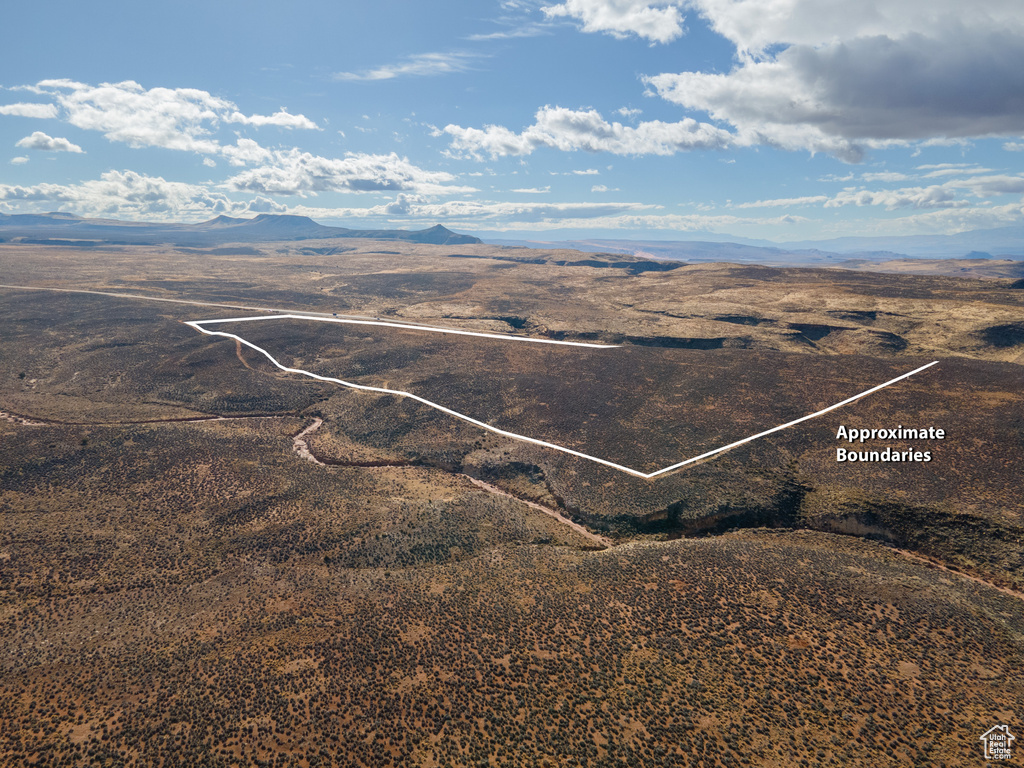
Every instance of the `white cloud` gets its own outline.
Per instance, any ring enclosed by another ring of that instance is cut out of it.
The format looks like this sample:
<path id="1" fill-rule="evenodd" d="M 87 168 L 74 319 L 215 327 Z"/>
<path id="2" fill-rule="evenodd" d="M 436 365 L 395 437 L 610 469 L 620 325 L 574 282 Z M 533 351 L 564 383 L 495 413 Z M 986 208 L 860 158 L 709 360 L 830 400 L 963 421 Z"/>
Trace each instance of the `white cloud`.
<path id="1" fill-rule="evenodd" d="M 967 5 L 960 0 L 817 0 L 690 0 L 688 4 L 708 20 L 714 30 L 734 44 L 740 53 L 761 53 L 775 45 L 801 45 L 816 46 L 836 41 L 883 36 L 894 39 L 916 34 L 931 36 L 943 33 L 951 27 L 1024 31 L 1024 22 L 1018 0 L 978 0 Z"/>
<path id="2" fill-rule="evenodd" d="M 470 41 L 480 42 L 484 41 L 510 39 L 533 37 L 548 34 L 550 30 L 550 25 L 544 24 L 528 24 L 520 26 L 516 26 L 503 30 L 490 33 L 484 33 L 469 35 L 466 39 Z"/>
<path id="3" fill-rule="evenodd" d="M 583 32 L 605 32 L 619 38 L 635 36 L 649 40 L 653 43 L 667 43 L 680 37 L 684 32 L 684 18 L 679 8 L 680 3 L 670 0 L 567 0 L 559 5 L 546 6 L 541 9 L 549 18 L 568 17 L 581 21 Z"/>
<path id="4" fill-rule="evenodd" d="M 706 123 L 701 123 L 689 118 L 673 123 L 658 121 L 643 122 L 634 127 L 606 121 L 596 110 L 571 110 L 566 108 L 545 106 L 536 112 L 535 123 L 518 134 L 502 126 L 489 125 L 481 129 L 449 125 L 443 131 L 453 137 L 451 147 L 456 154 L 481 159 L 485 153 L 492 157 L 530 154 L 541 146 L 566 151 L 584 150 L 592 152 L 603 151 L 621 155 L 670 155 L 680 151 L 694 149 L 719 149 L 730 145 L 734 138 L 728 132 Z"/>
<path id="5" fill-rule="evenodd" d="M 256 114 L 247 116 L 237 111 L 227 118 L 227 122 L 247 124 L 259 127 L 269 125 L 293 129 L 319 130 L 318 126 L 311 120 L 302 115 L 292 115 L 282 106 L 277 113 L 270 115 L 260 115 Z"/>
<path id="6" fill-rule="evenodd" d="M 631 119 L 637 117 L 642 114 L 642 110 L 637 108 L 631 108 L 623 107 L 616 110 L 616 113 L 628 119 Z"/>
<path id="7" fill-rule="evenodd" d="M 50 95 L 56 99 L 69 123 L 81 129 L 100 131 L 109 140 L 128 144 L 132 147 L 157 147 L 211 154 L 221 153 L 221 144 L 211 135 L 221 124 L 272 125 L 285 128 L 317 129 L 315 124 L 303 115 L 292 115 L 283 109 L 272 115 L 244 115 L 234 103 L 198 89 L 144 88 L 136 82 L 106 83 L 94 86 L 62 79 L 41 81 L 32 90 Z"/>
<path id="8" fill-rule="evenodd" d="M 552 187 L 548 186 L 541 188 L 518 188 L 509 190 L 514 193 L 529 194 L 543 194 L 550 193 Z"/>
<path id="9" fill-rule="evenodd" d="M 240 166 L 266 162 L 272 159 L 274 153 L 261 146 L 255 140 L 244 138 L 239 138 L 234 145 L 225 145 L 220 148 L 220 154 L 226 158 L 231 165 Z"/>
<path id="10" fill-rule="evenodd" d="M 19 165 L 24 164 L 29 162 L 29 156 L 16 156 L 10 160 L 10 164 L 15 165 Z"/>
<path id="11" fill-rule="evenodd" d="M 1008 142 L 1003 144 L 1002 148 L 1006 151 L 1012 151 L 1017 152 L 1024 151 L 1024 142 Z"/>
<path id="12" fill-rule="evenodd" d="M 0 202 L 9 204 L 14 203 L 22 207 L 33 204 L 41 210 L 68 210 L 87 216 L 107 216 L 128 219 L 163 218 L 170 220 L 192 219 L 212 213 L 237 212 L 242 206 L 231 201 L 226 196 L 196 185 L 168 181 L 160 177 L 150 177 L 131 171 L 111 171 L 103 174 L 101 178 L 71 185 L 42 184 L 26 187 L 0 184 Z"/>
<path id="13" fill-rule="evenodd" d="M 923 164 L 915 167 L 916 170 L 937 170 L 960 169 L 973 167 L 976 164 L 970 163 L 941 163 L 939 164 Z"/>
<path id="14" fill-rule="evenodd" d="M 607 185 L 601 184 L 592 186 L 590 192 L 595 193 L 615 192 L 622 191 L 618 188 L 609 188 Z"/>
<path id="15" fill-rule="evenodd" d="M 739 143 L 826 152 L 853 163 L 860 160 L 868 149 L 920 141 L 956 141 L 977 137 L 1022 135 L 1024 118 L 1024 19 L 1018 0 L 981 0 L 967 4 L 956 0 L 752 0 L 691 0 L 690 5 L 736 46 L 738 64 L 727 74 L 696 72 L 665 73 L 644 79 L 661 97 L 734 126 Z"/>
<path id="16" fill-rule="evenodd" d="M 356 73 L 342 72 L 334 74 L 335 79 L 346 81 L 371 81 L 386 80 L 404 76 L 429 76 L 460 72 L 470 69 L 474 60 L 479 58 L 480 54 L 452 52 L 438 52 L 415 55 L 400 63 L 390 64 Z"/>
<path id="17" fill-rule="evenodd" d="M 980 167 L 980 166 L 971 165 L 962 167 L 950 167 L 937 169 L 924 174 L 924 178 L 938 178 L 948 176 L 954 176 L 975 175 L 985 173 L 992 173 L 994 169 Z"/>
<path id="18" fill-rule="evenodd" d="M 469 193 L 477 190 L 471 187 L 451 185 L 456 177 L 446 172 L 426 171 L 394 153 L 385 155 L 375 154 L 348 153 L 342 158 L 326 158 L 296 149 L 271 152 L 268 164 L 244 171 L 227 180 L 226 185 L 228 189 L 278 195 L 315 195 L 322 192 L 364 192 L 397 191 L 428 195 Z"/>
<path id="19" fill-rule="evenodd" d="M 84 153 L 81 147 L 71 142 L 65 138 L 59 138 L 51 137 L 45 133 L 40 131 L 35 131 L 29 136 L 23 138 L 17 142 L 15 146 L 22 148 L 44 151 L 61 152 L 68 152 L 81 154 Z"/>
<path id="20" fill-rule="evenodd" d="M 892 190 L 881 190 L 851 189 L 843 191 L 825 203 L 825 208 L 835 208 L 851 205 L 860 207 L 869 206 L 883 206 L 889 210 L 908 208 L 924 209 L 966 207 L 970 203 L 957 197 L 956 191 L 942 185 L 935 185 L 928 187 L 915 187 Z"/>
<path id="21" fill-rule="evenodd" d="M 39 118 L 53 118 L 57 116 L 57 110 L 54 104 L 30 103 L 13 103 L 15 104 L 0 105 L 0 115 L 6 115 Z"/>
<path id="22" fill-rule="evenodd" d="M 790 215 L 767 218 L 750 218 L 731 216 L 626 213 L 620 215 L 610 214 L 593 217 L 573 216 L 571 210 L 561 210 L 534 220 L 523 215 L 501 223 L 489 224 L 492 228 L 510 231 L 521 229 L 536 230 L 569 228 L 623 230 L 664 230 L 676 232 L 715 231 L 741 231 L 755 227 L 778 228 L 807 222 L 806 218 Z M 477 226 L 473 217 L 465 221 L 467 227 Z"/>
<path id="23" fill-rule="evenodd" d="M 1013 194 L 1024 193 L 1024 175 L 992 175 L 990 176 L 975 176 L 948 182 L 944 186 L 966 190 L 976 197 L 992 197 L 1007 194 Z"/>
<path id="24" fill-rule="evenodd" d="M 600 171 L 597 169 L 583 169 L 581 170 L 573 170 L 571 173 L 574 175 L 584 176 L 593 175 L 599 175 Z"/>
<path id="25" fill-rule="evenodd" d="M 443 220 L 457 220 L 469 223 L 513 219 L 518 221 L 534 223 L 546 221 L 555 221 L 568 217 L 581 220 L 586 220 L 648 210 L 656 207 L 637 203 L 584 203 L 482 202 L 462 200 L 454 200 L 440 203 L 428 203 L 412 206 L 407 213 L 418 218 L 432 221 Z"/>
<path id="26" fill-rule="evenodd" d="M 399 194 L 393 202 L 369 207 L 322 208 L 300 205 L 289 208 L 290 213 L 322 219 L 342 219 L 351 218 L 376 219 L 401 215 L 403 222 L 416 221 L 436 223 L 441 221 L 470 228 L 479 227 L 482 221 L 492 225 L 503 226 L 510 221 L 534 224 L 554 224 L 568 217 L 574 221 L 592 221 L 626 214 L 648 211 L 658 207 L 636 203 L 552 203 L 455 200 L 437 203 L 425 202 L 414 196 Z"/>
<path id="27" fill-rule="evenodd" d="M 872 190 L 862 187 L 849 187 L 834 196 L 820 195 L 795 198 L 788 198 L 740 203 L 732 206 L 739 209 L 823 204 L 825 208 L 838 208 L 850 205 L 860 207 L 879 206 L 891 211 L 903 209 L 933 210 L 970 208 L 975 206 L 967 197 L 986 199 L 1009 194 L 1024 194 L 1024 174 L 1018 175 L 972 175 L 947 181 L 941 184 L 893 189 Z M 886 181 L 896 181 L 906 179 L 905 175 L 897 173 L 871 173 L 862 175 L 865 180 Z M 934 168 L 938 171 L 967 171 L 963 164 L 945 164 L 941 166 L 920 166 L 924 168 Z"/>
<path id="28" fill-rule="evenodd" d="M 912 177 L 900 172 L 872 172 L 870 173 L 862 173 L 861 178 L 867 182 L 874 182 L 878 181 L 885 182 L 895 182 L 907 180 Z"/>
<path id="29" fill-rule="evenodd" d="M 786 207 L 816 205 L 820 203 L 824 203 L 830 199 L 827 195 L 820 195 L 816 196 L 808 196 L 792 198 L 785 198 L 762 200 L 737 204 L 733 207 L 740 209 L 758 208 L 767 207 Z"/>
<path id="30" fill-rule="evenodd" d="M 248 201 L 234 201 L 223 193 L 204 186 L 172 181 L 127 170 L 106 172 L 98 179 L 67 185 L 43 183 L 31 186 L 0 185 L 0 210 L 35 211 L 64 210 L 87 216 L 116 218 L 126 220 L 194 221 L 222 214 L 233 215 L 288 212 L 287 207 L 270 199 L 258 196 Z"/>
<path id="31" fill-rule="evenodd" d="M 1024 205 L 1018 202 L 999 206 L 948 208 L 892 218 L 879 218 L 872 222 L 872 234 L 893 234 L 897 235 L 938 233 L 947 234 L 1019 223 L 1024 219 Z M 848 223 L 839 225 L 841 229 L 831 233 L 836 236 L 848 234 L 853 235 L 862 234 L 862 224 L 856 220 Z"/>

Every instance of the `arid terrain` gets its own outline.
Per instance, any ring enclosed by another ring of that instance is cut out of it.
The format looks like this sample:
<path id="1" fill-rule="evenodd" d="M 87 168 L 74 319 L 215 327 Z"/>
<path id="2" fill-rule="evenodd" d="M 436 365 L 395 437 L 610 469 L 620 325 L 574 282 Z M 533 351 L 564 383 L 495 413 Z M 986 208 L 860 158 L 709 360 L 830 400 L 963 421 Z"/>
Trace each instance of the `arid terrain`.
<path id="1" fill-rule="evenodd" d="M 348 239 L 201 247 L 0 245 L 0 711 L 0 765 L 209 766 L 846 766 L 977 765 L 980 734 L 998 722 L 1018 727 L 1024 714 L 1024 500 L 1024 293 L 1020 280 L 652 261 L 622 255 Z M 184 321 L 261 315 L 270 311 L 343 316 L 617 346 L 605 349 L 535 344 L 386 327 L 282 320 L 221 324 L 294 367 L 370 386 L 409 391 L 495 426 L 649 472 L 806 415 L 935 360 L 927 371 L 827 414 L 651 481 L 477 428 L 407 398 L 361 392 L 279 371 L 250 347 L 199 333 Z M 859 429 L 940 427 L 944 440 L 837 441 L 840 426 Z M 931 451 L 931 462 L 838 463 L 836 449 L 878 450 Z"/>

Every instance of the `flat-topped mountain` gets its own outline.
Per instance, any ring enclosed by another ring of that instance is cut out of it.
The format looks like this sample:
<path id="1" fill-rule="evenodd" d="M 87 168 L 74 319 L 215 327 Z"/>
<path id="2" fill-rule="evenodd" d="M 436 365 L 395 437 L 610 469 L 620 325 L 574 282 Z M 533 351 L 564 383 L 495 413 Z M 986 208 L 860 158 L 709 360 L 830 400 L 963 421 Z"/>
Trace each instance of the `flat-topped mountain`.
<path id="1" fill-rule="evenodd" d="M 320 225 L 308 217 L 289 215 L 261 214 L 249 219 L 220 216 L 208 221 L 193 224 L 128 222 L 115 220 L 83 218 L 70 213 L 56 212 L 44 214 L 0 215 L 0 241 L 45 242 L 80 245 L 105 244 L 212 246 L 226 243 L 288 241 L 313 239 L 362 238 L 394 240 L 430 244 L 472 244 L 481 242 L 477 237 L 455 233 L 440 225 L 418 231 L 396 230 L 360 230 Z"/>

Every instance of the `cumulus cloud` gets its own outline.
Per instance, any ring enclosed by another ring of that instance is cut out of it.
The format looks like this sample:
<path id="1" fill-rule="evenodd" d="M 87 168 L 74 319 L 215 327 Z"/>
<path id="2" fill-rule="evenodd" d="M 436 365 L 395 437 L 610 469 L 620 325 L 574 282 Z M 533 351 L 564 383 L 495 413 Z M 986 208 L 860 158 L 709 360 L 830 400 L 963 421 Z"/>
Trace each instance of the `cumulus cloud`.
<path id="1" fill-rule="evenodd" d="M 667 43 L 680 37 L 684 32 L 684 18 L 679 8 L 680 3 L 669 0 L 656 1 L 648 0 L 567 0 L 560 4 L 542 7 L 542 11 L 550 18 L 567 17 L 582 22 L 582 31 L 587 32 L 604 32 L 619 38 L 635 36 L 657 43 Z"/>
<path id="2" fill-rule="evenodd" d="M 518 134 L 503 126 L 488 125 L 481 129 L 449 125 L 443 131 L 452 136 L 451 148 L 455 154 L 480 159 L 487 153 L 491 158 L 512 155 L 527 155 L 543 146 L 565 151 L 583 150 L 593 152 L 603 151 L 621 155 L 668 155 L 691 149 L 719 149 L 730 145 L 734 137 L 727 131 L 689 118 L 673 123 L 658 121 L 642 122 L 635 126 L 625 126 L 618 122 L 608 122 L 595 110 L 573 110 L 565 108 L 545 106 L 536 112 L 535 123 Z"/>
<path id="3" fill-rule="evenodd" d="M 42 210 L 68 210 L 88 216 L 108 216 L 129 219 L 161 218 L 187 220 L 210 214 L 235 212 L 241 207 L 222 194 L 197 185 L 168 181 L 161 177 L 151 177 L 131 171 L 108 171 L 98 179 L 71 185 L 63 185 L 44 183 L 31 186 L 0 185 L 0 203 L 24 205 L 31 204 Z"/>
<path id="4" fill-rule="evenodd" d="M 436 52 L 414 55 L 402 62 L 386 65 L 373 69 L 356 72 L 341 72 L 334 75 L 335 79 L 346 81 L 372 81 L 387 80 L 405 76 L 429 76 L 461 72 L 470 69 L 474 60 L 479 58 L 479 54 L 455 52 Z"/>
<path id="5" fill-rule="evenodd" d="M 995 227 L 1010 224 L 1019 224 L 1024 215 L 1024 206 L 1019 202 L 997 206 L 944 209 L 890 219 L 880 219 L 873 227 L 878 234 L 941 233 L 964 232 L 977 229 Z"/>
<path id="6" fill-rule="evenodd" d="M 233 102 L 198 89 L 145 88 L 134 81 L 109 83 L 93 86 L 65 79 L 40 81 L 32 90 L 55 97 L 67 122 L 81 129 L 99 131 L 109 140 L 127 144 L 132 147 L 157 147 L 211 154 L 220 153 L 221 145 L 211 134 L 222 124 L 244 124 L 258 127 L 272 125 L 285 128 L 316 129 L 316 125 L 303 115 L 293 115 L 282 109 L 272 115 L 244 115 Z"/>
<path id="7" fill-rule="evenodd" d="M 287 213 L 289 208 L 261 195 L 245 201 L 234 201 L 223 193 L 206 186 L 173 181 L 125 170 L 105 172 L 100 178 L 67 185 L 43 183 L 30 186 L 0 184 L 0 210 L 70 211 L 87 216 L 117 218 L 127 220 L 194 221 L 222 214 L 235 216 L 262 213 Z"/>
<path id="8" fill-rule="evenodd" d="M 543 194 L 550 193 L 552 187 L 548 186 L 541 188 L 518 188 L 509 190 L 514 193 L 531 194 Z"/>
<path id="9" fill-rule="evenodd" d="M 20 165 L 29 162 L 29 156 L 16 156 L 10 160 L 10 164 L 15 165 Z"/>
<path id="10" fill-rule="evenodd" d="M 13 103 L 15 104 L 0 105 L 0 115 L 6 115 L 39 118 L 54 118 L 58 114 L 55 105 L 47 103 Z"/>
<path id="11" fill-rule="evenodd" d="M 282 106 L 278 112 L 268 115 L 245 115 L 237 111 L 227 118 L 227 122 L 247 124 L 259 127 L 269 125 L 293 129 L 319 130 L 318 126 L 311 120 L 302 115 L 292 115 Z"/>
<path id="12" fill-rule="evenodd" d="M 691 0 L 691 6 L 736 47 L 738 64 L 728 73 L 682 72 L 647 76 L 644 81 L 660 96 L 687 109 L 700 111 L 734 127 L 739 143 L 826 152 L 850 162 L 858 162 L 869 148 L 919 141 L 945 141 L 992 136 L 1020 136 L 1024 126 L 1024 17 L 1016 0 L 984 0 L 966 5 L 958 0 L 866 0 L 854 4 L 843 0 Z"/>
<path id="13" fill-rule="evenodd" d="M 992 197 L 1007 194 L 1013 194 L 1024 193 L 1024 175 L 1012 175 L 998 174 L 987 176 L 978 176 L 947 182 L 947 186 L 951 188 L 961 188 L 978 198 Z"/>
<path id="14" fill-rule="evenodd" d="M 734 204 L 734 208 L 740 209 L 818 205 L 828 208 L 880 206 L 890 211 L 904 209 L 929 210 L 972 208 L 976 205 L 969 198 L 987 199 L 1007 195 L 1024 194 L 1024 175 L 993 174 L 989 175 L 970 175 L 952 179 L 940 184 L 889 189 L 870 189 L 863 187 L 847 187 L 834 196 L 822 195 L 764 200 Z M 903 174 L 869 173 L 862 176 L 864 180 L 896 181 L 908 178 Z M 965 168 L 963 164 L 946 164 L 939 166 L 918 166 L 922 169 L 934 169 L 931 172 L 976 170 Z"/>
<path id="15" fill-rule="evenodd" d="M 969 4 L 956 0 L 859 0 L 855 3 L 844 0 L 690 0 L 688 4 L 705 18 L 716 32 L 731 41 L 740 53 L 762 53 L 773 46 L 784 45 L 816 46 L 842 40 L 880 36 L 897 39 L 916 33 L 931 37 L 954 28 L 1024 31 L 1024 23 L 1017 0 L 977 0 Z"/>
<path id="16" fill-rule="evenodd" d="M 375 154 L 348 153 L 342 158 L 328 158 L 295 149 L 272 151 L 265 165 L 246 170 L 229 179 L 226 184 L 229 189 L 269 194 L 306 196 L 326 192 L 366 192 L 397 191 L 428 195 L 466 193 L 476 191 L 471 187 L 451 185 L 456 177 L 446 172 L 426 171 L 394 153 L 385 155 Z"/>
<path id="17" fill-rule="evenodd" d="M 851 205 L 860 207 L 869 206 L 883 206 L 889 210 L 908 208 L 924 209 L 965 207 L 970 204 L 957 196 L 955 191 L 941 185 L 934 185 L 927 187 L 916 187 L 891 190 L 881 190 L 851 189 L 843 191 L 825 203 L 825 208 L 835 208 Z"/>
<path id="18" fill-rule="evenodd" d="M 51 137 L 45 133 L 40 131 L 35 131 L 29 136 L 23 138 L 17 142 L 15 146 L 22 148 L 44 151 L 59 152 L 84 153 L 81 147 L 71 142 L 65 138 L 59 138 Z"/>
<path id="19" fill-rule="evenodd" d="M 244 138 L 239 138 L 234 145 L 225 145 L 220 148 L 220 154 L 226 158 L 230 164 L 237 166 L 266 162 L 273 158 L 273 153 L 260 145 L 255 140 Z"/>
<path id="20" fill-rule="evenodd" d="M 925 209 L 966 208 L 973 205 L 965 196 L 984 199 L 1013 194 L 1024 194 L 1024 175 L 995 174 L 991 175 L 972 175 L 925 187 L 909 187 L 887 190 L 871 190 L 863 188 L 847 188 L 825 202 L 825 208 L 836 208 L 850 205 L 859 206 L 882 206 L 889 210 L 909 208 Z"/>

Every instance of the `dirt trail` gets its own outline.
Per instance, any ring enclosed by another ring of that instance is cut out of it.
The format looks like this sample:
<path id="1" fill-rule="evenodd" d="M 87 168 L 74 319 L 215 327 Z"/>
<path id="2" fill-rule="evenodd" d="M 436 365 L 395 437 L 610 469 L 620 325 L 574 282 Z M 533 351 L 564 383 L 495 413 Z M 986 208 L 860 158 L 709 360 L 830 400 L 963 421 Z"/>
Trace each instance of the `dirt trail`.
<path id="1" fill-rule="evenodd" d="M 34 421 L 27 418 L 1 411 L 0 412 L 0 420 L 4 420 L 13 423 L 25 426 L 45 426 L 44 422 Z"/>
<path id="2" fill-rule="evenodd" d="M 570 520 L 555 510 L 533 502 L 519 498 L 497 487 L 476 478 L 466 475 L 460 475 L 467 479 L 476 486 L 491 493 L 509 498 L 522 503 L 555 519 L 571 528 L 580 534 L 604 548 L 610 548 L 614 545 L 612 541 L 590 531 L 583 526 Z"/>
<path id="3" fill-rule="evenodd" d="M 264 419 L 294 418 L 297 414 L 266 414 L 231 416 L 213 415 L 189 417 L 101 422 L 74 422 L 51 419 L 44 419 L 28 417 L 6 412 L 0 411 L 0 419 L 26 426 L 68 426 L 91 427 L 113 427 L 135 425 L 184 423 Z"/>
<path id="4" fill-rule="evenodd" d="M 966 579 L 995 590 L 1020 600 L 1024 600 L 1024 593 L 1016 591 L 1007 587 L 998 585 L 981 578 L 950 568 L 939 562 L 913 552 L 893 547 L 887 547 L 892 551 L 901 555 L 906 558 L 916 561 L 958 577 Z"/>
<path id="5" fill-rule="evenodd" d="M 252 368 L 243 356 L 242 345 L 240 341 L 236 340 L 236 356 L 246 369 L 250 370 L 255 372 L 255 369 Z"/>
<path id="6" fill-rule="evenodd" d="M 308 444 L 305 438 L 313 433 L 321 427 L 324 421 L 318 417 L 314 417 L 313 422 L 294 437 L 293 438 L 293 450 L 298 456 L 319 466 L 328 466 L 320 460 L 310 452 Z"/>
<path id="7" fill-rule="evenodd" d="M 574 530 L 581 535 L 604 548 L 609 548 L 614 545 L 609 539 L 595 534 L 552 509 L 536 503 L 519 498 L 493 485 L 461 473 L 453 473 L 468 480 L 474 485 L 490 493 L 520 502 L 555 519 Z M 311 452 L 306 438 L 320 428 L 324 423 L 322 419 L 315 416 L 313 422 L 299 433 L 293 437 L 293 450 L 298 456 L 319 466 L 327 467 L 335 466 L 322 461 Z"/>

